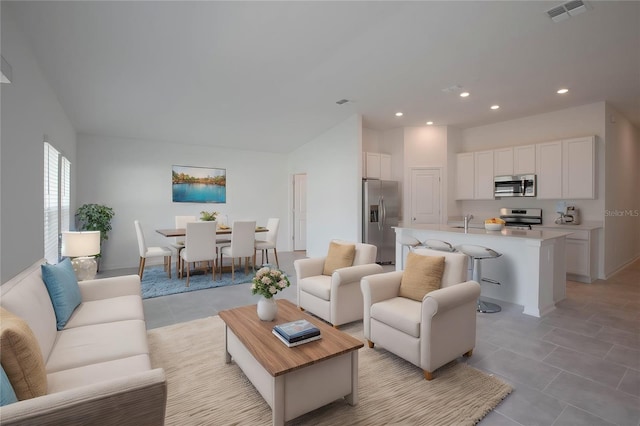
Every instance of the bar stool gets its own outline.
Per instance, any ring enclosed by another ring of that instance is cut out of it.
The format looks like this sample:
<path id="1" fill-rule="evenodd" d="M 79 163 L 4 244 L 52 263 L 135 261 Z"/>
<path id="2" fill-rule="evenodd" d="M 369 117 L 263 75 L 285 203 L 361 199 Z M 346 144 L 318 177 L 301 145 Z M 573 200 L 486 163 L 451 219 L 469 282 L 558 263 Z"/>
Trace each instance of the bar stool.
<path id="1" fill-rule="evenodd" d="M 429 239 L 424 242 L 423 245 L 427 248 L 434 250 L 448 252 L 455 252 L 456 250 L 451 244 L 445 241 L 441 240 L 433 239 Z"/>
<path id="2" fill-rule="evenodd" d="M 481 269 L 481 261 L 487 259 L 493 259 L 502 256 L 502 254 L 483 246 L 463 244 L 455 247 L 457 251 L 461 252 L 467 255 L 471 258 L 473 273 L 473 280 L 481 284 L 485 282 L 493 284 L 501 285 L 501 282 L 486 278 L 482 278 Z M 484 301 L 479 297 L 477 311 L 483 313 L 495 313 L 501 311 L 501 307 L 497 304 Z"/>
<path id="3" fill-rule="evenodd" d="M 401 269 L 404 270 L 404 247 L 408 247 L 410 252 L 414 248 L 418 247 L 422 245 L 420 241 L 416 238 L 408 235 L 404 235 L 396 241 L 401 245 Z"/>

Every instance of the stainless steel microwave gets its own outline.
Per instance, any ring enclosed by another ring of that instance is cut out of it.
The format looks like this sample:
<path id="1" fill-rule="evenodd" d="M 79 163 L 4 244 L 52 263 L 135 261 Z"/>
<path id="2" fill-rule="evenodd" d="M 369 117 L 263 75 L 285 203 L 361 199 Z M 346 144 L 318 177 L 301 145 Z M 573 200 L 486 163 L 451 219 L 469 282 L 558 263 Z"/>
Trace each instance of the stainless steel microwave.
<path id="1" fill-rule="evenodd" d="M 536 175 L 532 174 L 526 175 L 500 176 L 494 177 L 494 198 L 509 197 L 536 197 Z"/>

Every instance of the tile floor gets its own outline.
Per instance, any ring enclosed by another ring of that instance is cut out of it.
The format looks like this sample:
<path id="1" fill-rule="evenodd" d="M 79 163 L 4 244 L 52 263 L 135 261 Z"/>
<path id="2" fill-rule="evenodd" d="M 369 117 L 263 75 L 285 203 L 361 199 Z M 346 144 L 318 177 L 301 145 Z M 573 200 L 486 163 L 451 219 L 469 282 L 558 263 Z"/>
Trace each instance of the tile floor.
<path id="1" fill-rule="evenodd" d="M 481 421 L 480 425 L 511 425 L 596 426 L 607 425 L 640 426 L 640 260 L 607 280 L 586 284 L 568 281 L 567 298 L 551 313 L 541 319 L 523 315 L 521 307 L 497 301 L 503 308 L 502 313 L 477 315 L 477 345 L 468 363 L 500 378 L 514 386 L 514 392 Z M 250 295 L 249 284 L 244 284 L 144 300 L 144 307 L 148 329 L 218 314 L 220 310 L 257 302 L 257 296 Z M 292 278 L 292 286 L 279 295 L 295 302 L 296 294 L 293 260 L 304 257 L 304 252 L 279 253 L 281 268 Z M 102 276 L 136 273 L 136 267 L 127 270 L 107 271 Z"/>

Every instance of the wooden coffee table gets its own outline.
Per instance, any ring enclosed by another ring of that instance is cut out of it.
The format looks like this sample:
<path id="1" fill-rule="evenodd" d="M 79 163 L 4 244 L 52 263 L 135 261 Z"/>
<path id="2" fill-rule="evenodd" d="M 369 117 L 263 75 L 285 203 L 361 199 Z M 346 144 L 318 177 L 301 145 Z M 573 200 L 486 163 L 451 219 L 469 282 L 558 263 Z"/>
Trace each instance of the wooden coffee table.
<path id="1" fill-rule="evenodd" d="M 286 300 L 278 300 L 278 313 L 276 319 L 270 322 L 262 321 L 257 317 L 256 304 L 219 312 L 219 316 L 225 323 L 225 340 L 226 362 L 230 363 L 232 359 L 242 370 L 272 409 L 272 417 L 273 425 L 282 425 L 287 421 L 344 397 L 351 406 L 358 403 L 358 349 L 363 347 L 363 343 L 357 339 L 328 325 L 315 317 L 301 311 L 293 304 Z M 274 325 L 296 320 L 305 318 L 321 330 L 322 339 L 290 348 L 283 344 L 271 331 Z"/>

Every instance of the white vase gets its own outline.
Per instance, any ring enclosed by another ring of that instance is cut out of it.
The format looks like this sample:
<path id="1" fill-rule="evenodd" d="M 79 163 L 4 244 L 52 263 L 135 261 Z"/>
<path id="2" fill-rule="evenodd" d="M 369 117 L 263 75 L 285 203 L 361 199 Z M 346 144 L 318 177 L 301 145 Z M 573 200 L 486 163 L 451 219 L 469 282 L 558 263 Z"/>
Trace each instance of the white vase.
<path id="1" fill-rule="evenodd" d="M 277 313 L 278 307 L 275 299 L 271 298 L 267 299 L 268 298 L 261 297 L 257 305 L 257 313 L 259 318 L 263 321 L 273 321 L 275 318 Z"/>

